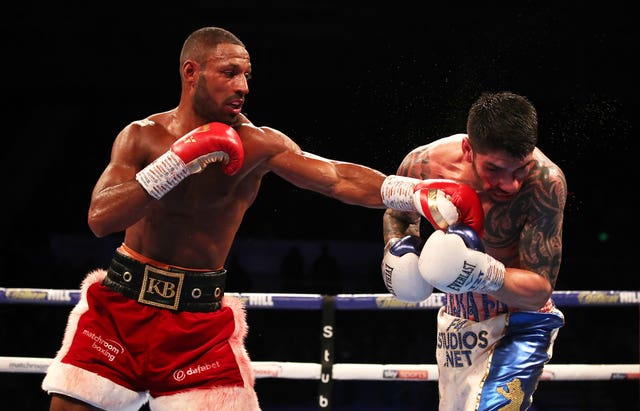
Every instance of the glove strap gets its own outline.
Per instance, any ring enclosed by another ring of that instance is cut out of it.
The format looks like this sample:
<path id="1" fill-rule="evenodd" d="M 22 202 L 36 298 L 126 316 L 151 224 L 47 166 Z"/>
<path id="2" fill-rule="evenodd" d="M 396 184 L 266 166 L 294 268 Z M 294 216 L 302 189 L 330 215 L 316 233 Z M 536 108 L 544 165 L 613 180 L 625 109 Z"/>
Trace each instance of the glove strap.
<path id="1" fill-rule="evenodd" d="M 192 161 L 186 164 L 189 172 L 188 174 L 193 174 L 201 172 L 208 164 L 221 162 L 228 165 L 229 159 L 229 155 L 222 151 L 218 151 L 203 155 Z"/>
<path id="2" fill-rule="evenodd" d="M 156 199 L 159 199 L 172 189 L 190 174 L 188 169 L 180 157 L 172 151 L 169 150 L 162 155 L 136 174 L 136 179 L 149 194 Z"/>
<path id="3" fill-rule="evenodd" d="M 505 272 L 505 265 L 488 254 L 485 254 L 487 261 L 486 269 L 479 285 L 475 290 L 482 292 L 493 292 L 498 290 L 503 287 Z"/>
<path id="4" fill-rule="evenodd" d="M 381 187 L 381 195 L 383 203 L 389 208 L 401 211 L 418 211 L 415 207 L 413 201 L 414 187 L 420 180 L 412 178 L 394 175 L 389 175 L 384 180 Z"/>

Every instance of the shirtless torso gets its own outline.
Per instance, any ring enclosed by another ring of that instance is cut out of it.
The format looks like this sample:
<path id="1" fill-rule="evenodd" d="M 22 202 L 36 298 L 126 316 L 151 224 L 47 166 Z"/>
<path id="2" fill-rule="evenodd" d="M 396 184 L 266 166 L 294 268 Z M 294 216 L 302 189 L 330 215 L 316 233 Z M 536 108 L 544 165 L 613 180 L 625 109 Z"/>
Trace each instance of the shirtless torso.
<path id="1" fill-rule="evenodd" d="M 456 134 L 416 148 L 406 155 L 396 174 L 422 179 L 446 178 L 470 185 L 476 190 L 482 203 L 485 216 L 485 228 L 483 239 L 486 252 L 504 263 L 507 268 L 523 269 L 541 275 L 554 287 L 560 265 L 561 233 L 557 229 L 562 223 L 562 208 L 566 194 L 564 177 L 560 169 L 537 148 L 532 153 L 530 161 L 525 162 L 513 172 L 519 182 L 519 189 L 510 197 L 479 178 L 471 162 L 465 159 L 466 153 L 461 148 L 466 134 Z M 515 298 L 500 300 L 495 296 L 470 292 L 463 294 L 447 294 L 447 304 L 449 312 L 458 316 L 478 321 L 492 317 L 500 313 L 525 308 L 509 302 Z M 420 235 L 420 215 L 410 214 L 410 220 L 406 221 L 406 214 L 394 211 L 387 211 L 393 216 L 403 218 L 414 235 Z"/>

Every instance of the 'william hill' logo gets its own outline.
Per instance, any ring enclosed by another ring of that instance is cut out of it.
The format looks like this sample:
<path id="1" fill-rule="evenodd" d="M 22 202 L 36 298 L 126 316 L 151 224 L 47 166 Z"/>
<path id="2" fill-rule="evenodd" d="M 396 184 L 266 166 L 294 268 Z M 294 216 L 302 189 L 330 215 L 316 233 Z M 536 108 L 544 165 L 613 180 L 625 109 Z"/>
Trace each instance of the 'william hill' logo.
<path id="1" fill-rule="evenodd" d="M 170 272 L 146 265 L 142 285 L 139 296 L 138 301 L 147 304 L 177 310 L 179 303 L 180 295 L 184 278 L 184 273 Z"/>

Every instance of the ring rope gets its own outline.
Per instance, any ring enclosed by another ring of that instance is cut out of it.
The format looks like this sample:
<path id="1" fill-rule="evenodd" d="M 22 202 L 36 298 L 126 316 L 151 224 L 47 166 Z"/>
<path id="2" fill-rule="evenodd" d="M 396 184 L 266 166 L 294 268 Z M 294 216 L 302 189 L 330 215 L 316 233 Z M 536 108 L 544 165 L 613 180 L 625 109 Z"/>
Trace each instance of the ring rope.
<path id="1" fill-rule="evenodd" d="M 411 381 L 436 381 L 438 377 L 437 364 L 376 364 L 338 363 L 333 365 L 332 378 L 339 380 Z M 625 380 L 640 379 L 640 364 L 547 364 L 544 368 L 541 380 L 574 381 L 601 380 Z M 252 365 L 257 378 L 303 379 L 308 380 L 319 380 L 321 375 L 321 364 L 316 363 L 262 361 L 253 361 Z M 11 373 L 45 373 L 52 359 L 48 358 L 14 357 L 0 357 L 0 372 Z"/>
<path id="2" fill-rule="evenodd" d="M 339 294 L 335 296 L 335 308 L 339 310 L 405 309 L 436 309 L 445 304 L 445 293 L 434 293 L 424 301 L 417 303 L 404 302 L 395 298 L 390 294 Z M 261 293 L 226 293 L 226 295 L 235 296 L 243 300 L 247 308 L 275 309 L 286 310 L 322 310 L 323 296 L 319 294 Z M 554 291 L 552 297 L 557 306 L 615 306 L 636 305 L 640 304 L 640 291 Z M 82 298 L 79 290 L 33 288 L 8 288 L 0 287 L 0 304 L 35 304 L 58 305 L 74 305 Z"/>
<path id="3" fill-rule="evenodd" d="M 331 378 L 341 380 L 427 381 L 436 381 L 438 377 L 437 364 L 368 364 L 338 363 L 332 365 Z M 546 364 L 541 380 L 577 381 L 596 380 L 621 380 L 640 379 L 640 364 Z M 334 297 L 335 309 L 344 310 L 405 309 L 435 309 L 445 304 L 444 293 L 434 293 L 427 299 L 419 303 L 410 303 L 399 301 L 390 294 L 339 294 Z M 318 294 L 254 293 L 225 293 L 241 299 L 247 308 L 310 310 L 322 310 L 325 296 Z M 553 299 L 558 306 L 623 306 L 640 304 L 640 291 L 553 291 Z M 81 298 L 80 290 L 32 288 L 8 288 L 0 287 L 0 304 L 22 304 L 75 305 Z M 321 379 L 322 365 L 318 363 L 255 361 L 252 364 L 257 378 L 307 379 Z M 16 357 L 0 357 L 0 372 L 13 373 L 45 373 L 52 359 L 48 358 Z"/>

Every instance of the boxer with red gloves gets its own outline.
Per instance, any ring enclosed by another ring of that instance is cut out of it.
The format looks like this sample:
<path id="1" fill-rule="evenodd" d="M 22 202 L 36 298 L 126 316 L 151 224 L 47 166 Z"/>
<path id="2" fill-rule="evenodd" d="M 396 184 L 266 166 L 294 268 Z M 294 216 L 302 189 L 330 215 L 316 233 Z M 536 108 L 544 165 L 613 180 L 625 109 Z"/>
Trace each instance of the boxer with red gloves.
<path id="1" fill-rule="evenodd" d="M 87 410 L 138 410 L 148 400 L 150 410 L 176 410 L 259 411 L 260 406 L 254 386 L 255 377 L 244 342 L 247 332 L 246 312 L 242 300 L 225 292 L 229 253 L 246 212 L 256 200 L 265 176 L 272 173 L 301 189 L 310 190 L 348 204 L 384 210 L 381 194 L 384 173 L 359 164 L 328 159 L 303 151 L 289 136 L 271 127 L 254 125 L 242 112 L 253 68 L 248 51 L 236 36 L 220 27 L 204 27 L 193 32 L 185 41 L 180 55 L 181 92 L 178 107 L 145 116 L 126 125 L 114 139 L 109 160 L 93 189 L 88 214 L 88 226 L 98 238 L 124 231 L 124 239 L 114 252 L 108 268 L 89 272 L 82 284 L 82 298 L 69 317 L 62 346 L 49 366 L 41 387 L 51 395 L 50 411 Z M 417 267 L 418 249 L 414 249 L 412 266 Z M 413 280 L 425 283 L 416 268 Z M 394 285 L 401 293 L 403 284 Z"/>
<path id="2" fill-rule="evenodd" d="M 222 163 L 221 170 L 228 175 L 234 175 L 242 165 L 244 158 L 244 150 L 239 136 L 233 128 L 225 124 L 217 122 L 212 122 L 196 128 L 173 143 L 170 149 L 136 174 L 136 179 L 152 197 L 159 199 L 172 189 L 190 174 L 199 173 L 210 163 L 218 162 Z"/>

